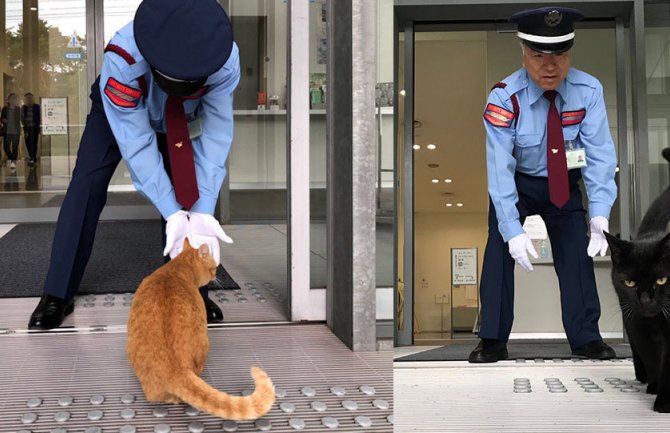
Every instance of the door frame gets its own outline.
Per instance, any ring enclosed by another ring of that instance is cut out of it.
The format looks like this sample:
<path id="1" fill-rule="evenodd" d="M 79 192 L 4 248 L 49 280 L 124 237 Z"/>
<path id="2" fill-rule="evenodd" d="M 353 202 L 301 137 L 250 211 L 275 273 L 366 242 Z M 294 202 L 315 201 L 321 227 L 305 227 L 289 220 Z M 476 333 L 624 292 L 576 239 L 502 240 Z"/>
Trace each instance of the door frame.
<path id="1" fill-rule="evenodd" d="M 309 70 L 309 0 L 287 0 L 287 59 L 286 63 L 288 84 L 287 132 L 287 220 L 288 240 L 286 245 L 288 298 L 286 315 L 289 321 L 326 321 L 326 288 L 310 288 L 310 145 Z M 87 73 L 88 88 L 93 84 L 101 68 L 104 49 L 104 2 L 112 0 L 85 0 L 86 11 Z M 0 224 L 53 222 L 57 220 L 60 208 L 18 208 L 14 209 L 3 209 L 0 213 Z M 99 220 L 150 219 L 158 219 L 160 215 L 152 205 L 118 206 L 105 208 Z M 222 207 L 227 210 L 227 188 L 228 176 L 221 192 Z"/>
<path id="2" fill-rule="evenodd" d="M 394 142 L 397 164 L 403 164 L 402 180 L 396 171 L 396 185 L 403 190 L 403 203 L 396 203 L 395 246 L 404 250 L 402 263 L 396 262 L 396 277 L 402 269 L 404 303 L 402 307 L 404 327 L 399 329 L 397 319 L 394 328 L 394 342 L 396 346 L 414 345 L 414 184 L 413 179 L 414 97 L 415 38 L 417 32 L 440 31 L 513 30 L 506 18 L 518 10 L 539 5 L 535 2 L 521 0 L 511 3 L 501 0 L 395 0 L 394 51 L 394 71 L 398 90 L 404 90 L 404 95 L 397 93 Z M 578 24 L 575 28 L 610 28 L 614 30 L 616 47 L 615 64 L 617 80 L 617 121 L 619 161 L 630 161 L 628 138 L 625 43 L 625 29 L 629 30 L 633 130 L 635 149 L 633 157 L 634 173 L 630 164 L 620 164 L 619 178 L 621 187 L 618 198 L 620 206 L 621 235 L 623 239 L 630 239 L 631 227 L 637 227 L 650 202 L 645 193 L 650 188 L 647 122 L 644 25 L 644 0 L 569 1 L 569 5 L 582 9 L 588 17 L 597 17 Z M 403 96 L 404 134 L 401 142 L 397 100 Z M 399 309 L 399 278 L 395 277 L 394 293 L 395 312 Z M 399 47 L 401 33 L 404 33 L 404 54 L 401 59 Z M 398 81 L 400 61 L 404 64 L 404 81 Z M 404 214 L 402 228 L 397 222 L 400 211 Z M 403 229 L 403 245 L 399 245 L 399 232 Z M 550 5 L 565 3 L 558 1 Z"/>

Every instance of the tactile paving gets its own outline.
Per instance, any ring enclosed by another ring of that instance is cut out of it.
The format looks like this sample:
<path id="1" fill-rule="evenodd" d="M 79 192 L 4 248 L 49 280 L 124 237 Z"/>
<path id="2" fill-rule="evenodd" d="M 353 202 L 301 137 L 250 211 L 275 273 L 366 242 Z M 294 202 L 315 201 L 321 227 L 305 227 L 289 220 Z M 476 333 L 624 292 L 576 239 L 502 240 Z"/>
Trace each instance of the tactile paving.
<path id="1" fill-rule="evenodd" d="M 120 413 L 120 416 L 125 420 L 129 420 L 134 418 L 136 414 L 135 410 L 131 408 L 125 408 L 127 409 L 123 409 Z"/>
<path id="2" fill-rule="evenodd" d="M 654 395 L 645 394 L 645 385 L 634 380 L 634 369 L 631 361 L 594 363 L 572 363 L 568 360 L 561 364 L 554 364 L 549 360 L 544 365 L 520 364 L 510 361 L 484 366 L 464 363 L 396 363 L 394 375 L 395 405 L 405 409 L 395 411 L 395 431 L 422 433 L 432 431 L 448 432 L 509 433 L 553 432 L 558 433 L 647 433 L 668 431 L 667 416 L 653 411 Z M 513 394 L 513 385 L 532 384 L 533 393 Z M 564 393 L 550 393 L 548 385 L 560 382 L 568 390 Z M 444 412 L 442 408 L 449 408 L 448 415 Z"/>
<path id="3" fill-rule="evenodd" d="M 119 433 L 136 433 L 136 427 L 132 425 L 125 425 L 120 428 Z"/>
<path id="4" fill-rule="evenodd" d="M 205 428 L 204 424 L 202 422 L 196 421 L 197 422 L 192 422 L 188 424 L 188 429 L 190 433 L 200 433 L 204 432 Z"/>
<path id="5" fill-rule="evenodd" d="M 237 422 L 229 420 L 225 421 L 224 420 L 222 427 L 225 432 L 235 432 L 238 430 L 238 426 Z"/>
<path id="6" fill-rule="evenodd" d="M 248 287 L 242 287 L 240 291 L 210 290 L 209 297 L 222 309 L 224 316 L 224 324 L 246 322 L 286 322 L 287 316 L 286 283 L 276 282 L 282 289 L 276 289 L 272 287 L 259 287 L 255 295 Z M 106 300 L 104 295 L 98 295 L 80 296 L 75 299 L 75 311 L 64 320 L 61 331 L 65 328 L 99 329 L 108 326 L 125 328 L 131 303 L 127 298 L 117 298 L 113 301 Z M 39 298 L 1 298 L 3 315 L 0 319 L 0 334 L 10 334 L 16 331 L 27 331 L 27 320 L 37 304 Z M 238 296 L 230 294 L 232 292 L 239 293 Z"/>
<path id="7" fill-rule="evenodd" d="M 65 432 L 81 433 L 198 433 L 270 431 L 283 433 L 299 431 L 392 432 L 392 352 L 352 353 L 324 325 L 300 325 L 210 329 L 210 354 L 202 378 L 218 389 L 237 396 L 254 386 L 249 374 L 250 365 L 259 365 L 270 374 L 281 397 L 266 416 L 256 421 L 235 422 L 211 416 L 187 405 L 156 404 L 147 402 L 134 374 L 128 364 L 125 352 L 125 334 L 108 332 L 63 334 L 56 339 L 45 333 L 1 340 L 8 345 L 7 356 L 0 357 L 0 368 L 14 373 L 0 376 L 0 389 L 12 390 L 0 395 L 0 432 L 26 430 L 36 433 Z M 8 367 L 22 361 L 21 376 Z"/>
<path id="8" fill-rule="evenodd" d="M 65 407 L 70 406 L 73 402 L 74 401 L 73 397 L 69 396 L 65 396 L 58 399 L 58 404 L 63 407 Z"/>

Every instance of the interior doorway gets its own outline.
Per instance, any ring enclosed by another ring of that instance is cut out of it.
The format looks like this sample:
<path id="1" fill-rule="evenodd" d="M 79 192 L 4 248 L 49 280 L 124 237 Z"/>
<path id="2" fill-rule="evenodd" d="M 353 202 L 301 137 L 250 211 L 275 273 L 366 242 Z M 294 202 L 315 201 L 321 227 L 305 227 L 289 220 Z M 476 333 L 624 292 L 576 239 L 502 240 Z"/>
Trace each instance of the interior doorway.
<path id="1" fill-rule="evenodd" d="M 486 138 L 481 114 L 491 87 L 522 66 L 521 50 L 515 29 L 499 20 L 475 23 L 451 22 L 423 24 L 415 21 L 400 23 L 397 43 L 399 87 L 397 145 L 400 190 L 398 196 L 398 311 L 402 310 L 402 321 L 397 323 L 396 345 L 439 344 L 461 338 L 477 338 L 480 276 L 488 229 L 488 199 L 486 165 Z M 621 160 L 616 182 L 627 187 L 632 168 L 628 158 L 629 135 L 627 109 L 632 101 L 626 90 L 628 63 L 626 38 L 629 34 L 620 17 L 608 20 L 586 21 L 578 27 L 572 65 L 597 77 L 603 85 L 611 132 Z M 535 261 L 535 273 L 516 273 L 515 320 L 512 337 L 544 336 L 555 339 L 564 336 L 560 316 L 559 291 L 549 244 L 540 218 L 526 222 L 538 228 L 533 240 L 541 257 Z M 601 329 L 605 337 L 622 338 L 622 327 L 618 305 L 609 280 L 609 257 L 596 260 L 596 275 L 602 307 Z M 630 189 L 622 187 L 611 217 L 611 231 L 628 236 L 630 223 Z"/>

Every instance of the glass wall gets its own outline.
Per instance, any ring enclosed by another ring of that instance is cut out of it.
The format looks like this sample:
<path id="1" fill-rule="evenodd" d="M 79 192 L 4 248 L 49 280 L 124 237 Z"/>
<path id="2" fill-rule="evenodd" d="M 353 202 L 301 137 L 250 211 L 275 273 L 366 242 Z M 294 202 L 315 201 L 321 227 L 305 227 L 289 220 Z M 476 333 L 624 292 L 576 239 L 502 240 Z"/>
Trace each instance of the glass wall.
<path id="1" fill-rule="evenodd" d="M 0 208 L 12 208 L 58 206 L 67 187 L 74 165 L 74 160 L 88 110 L 88 93 L 86 51 L 86 13 L 85 0 L 70 0 L 66 1 L 46 0 L 33 1 L 19 0 L 2 0 L 0 4 L 0 17 L 4 24 L 5 34 L 0 47 L 0 97 L 6 107 L 8 103 L 12 109 L 22 111 L 26 101 L 25 94 L 33 93 L 35 103 L 41 105 L 41 111 L 30 110 L 30 124 L 39 124 L 41 116 L 42 134 L 37 137 L 35 154 L 31 155 L 26 144 L 25 123 L 16 123 L 10 126 L 12 133 L 18 136 L 18 148 L 8 147 L 9 152 L 3 151 L 0 160 Z M 11 116 L 14 122 L 20 122 L 19 117 Z"/>

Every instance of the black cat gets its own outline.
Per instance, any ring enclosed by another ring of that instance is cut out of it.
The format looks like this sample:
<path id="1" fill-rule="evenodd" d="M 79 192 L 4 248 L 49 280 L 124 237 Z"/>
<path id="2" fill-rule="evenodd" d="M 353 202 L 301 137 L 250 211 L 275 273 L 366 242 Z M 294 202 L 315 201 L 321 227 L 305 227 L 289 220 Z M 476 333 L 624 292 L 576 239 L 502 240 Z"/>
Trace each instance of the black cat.
<path id="1" fill-rule="evenodd" d="M 628 242 L 606 234 L 611 251 L 613 284 L 619 299 L 625 328 L 630 340 L 636 379 L 643 383 L 647 383 L 647 393 L 657 395 L 653 408 L 656 412 L 670 413 L 670 280 L 670 237 L 667 233 L 667 225 L 670 219 L 670 186 L 653 203 L 644 217 L 635 240 Z M 670 147 L 663 150 L 663 157 L 670 162 Z"/>

